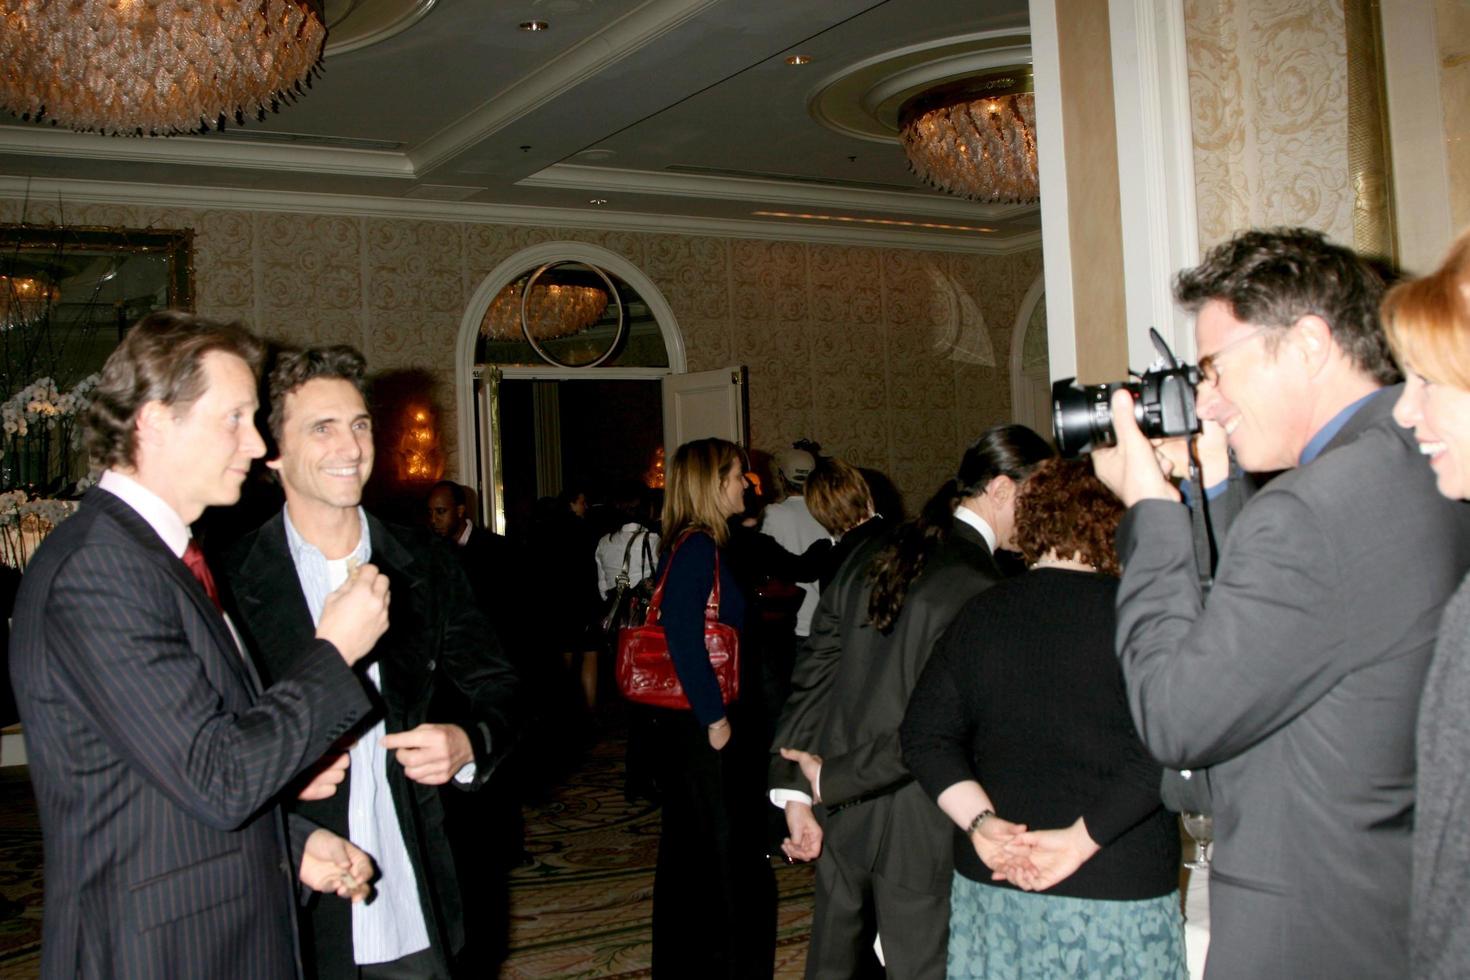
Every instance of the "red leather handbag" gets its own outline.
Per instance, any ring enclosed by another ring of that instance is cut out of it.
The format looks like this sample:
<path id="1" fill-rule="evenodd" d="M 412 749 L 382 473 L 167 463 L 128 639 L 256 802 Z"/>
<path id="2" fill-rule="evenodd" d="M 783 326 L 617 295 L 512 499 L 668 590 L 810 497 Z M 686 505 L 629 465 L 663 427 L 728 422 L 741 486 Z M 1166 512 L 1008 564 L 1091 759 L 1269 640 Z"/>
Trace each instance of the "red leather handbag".
<path id="1" fill-rule="evenodd" d="M 644 625 L 625 627 L 619 631 L 615 672 L 619 688 L 624 697 L 633 702 L 657 707 L 689 710 L 691 706 L 679 680 L 669 653 L 664 629 L 659 620 L 665 581 L 674 561 L 672 553 L 650 601 Z M 735 628 L 719 621 L 720 583 L 719 555 L 716 551 L 713 586 L 705 608 L 705 643 L 725 704 L 732 702 L 739 695 L 739 636 Z M 674 545 L 674 551 L 682 544 L 682 540 Z"/>

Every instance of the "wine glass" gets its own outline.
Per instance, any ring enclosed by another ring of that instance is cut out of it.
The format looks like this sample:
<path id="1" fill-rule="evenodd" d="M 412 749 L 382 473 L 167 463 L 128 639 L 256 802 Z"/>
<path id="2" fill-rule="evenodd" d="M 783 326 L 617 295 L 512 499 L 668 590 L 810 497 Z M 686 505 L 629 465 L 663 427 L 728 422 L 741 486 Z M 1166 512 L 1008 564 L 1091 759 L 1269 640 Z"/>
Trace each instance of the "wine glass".
<path id="1" fill-rule="evenodd" d="M 1198 812 L 1183 812 L 1182 817 L 1184 829 L 1196 843 L 1196 852 L 1193 860 L 1186 862 L 1184 866 L 1192 870 L 1208 870 L 1210 866 L 1209 850 L 1213 837 L 1213 821 L 1210 815 Z"/>

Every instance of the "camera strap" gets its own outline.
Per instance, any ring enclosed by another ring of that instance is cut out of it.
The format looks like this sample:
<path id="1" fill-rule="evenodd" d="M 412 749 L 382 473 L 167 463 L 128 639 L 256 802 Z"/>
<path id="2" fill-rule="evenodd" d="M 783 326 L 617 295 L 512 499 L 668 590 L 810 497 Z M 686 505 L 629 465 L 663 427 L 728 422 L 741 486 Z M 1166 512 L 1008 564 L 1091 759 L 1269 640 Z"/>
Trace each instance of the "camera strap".
<path id="1" fill-rule="evenodd" d="M 1199 459 L 1196 436 L 1187 440 L 1190 480 L 1198 492 L 1194 494 L 1196 506 L 1190 509 L 1196 547 L 1196 564 L 1203 595 L 1208 596 L 1218 562 L 1219 551 L 1212 524 L 1209 518 L 1209 502 L 1203 478 L 1202 465 Z"/>

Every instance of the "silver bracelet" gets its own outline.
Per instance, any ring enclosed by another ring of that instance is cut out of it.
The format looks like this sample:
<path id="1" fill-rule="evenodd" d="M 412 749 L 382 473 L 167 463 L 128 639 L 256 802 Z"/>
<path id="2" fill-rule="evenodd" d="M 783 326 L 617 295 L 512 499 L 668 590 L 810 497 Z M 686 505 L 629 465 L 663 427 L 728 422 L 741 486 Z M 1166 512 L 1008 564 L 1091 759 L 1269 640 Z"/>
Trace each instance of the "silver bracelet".
<path id="1" fill-rule="evenodd" d="M 979 812 L 971 821 L 966 829 L 967 836 L 973 836 L 987 818 L 992 817 L 996 815 L 993 809 L 986 808 Z"/>

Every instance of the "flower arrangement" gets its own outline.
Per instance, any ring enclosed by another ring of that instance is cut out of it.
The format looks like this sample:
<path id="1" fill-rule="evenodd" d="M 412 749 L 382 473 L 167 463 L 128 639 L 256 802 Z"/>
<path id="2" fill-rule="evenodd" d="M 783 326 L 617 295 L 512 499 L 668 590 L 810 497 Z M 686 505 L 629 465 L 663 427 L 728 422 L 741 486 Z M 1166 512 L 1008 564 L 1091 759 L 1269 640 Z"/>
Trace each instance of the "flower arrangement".
<path id="1" fill-rule="evenodd" d="M 82 427 L 79 420 L 89 405 L 100 375 L 93 373 L 63 394 L 50 376 L 37 379 L 0 404 L 0 506 L 0 563 L 22 570 L 39 542 L 77 507 L 74 499 L 57 499 L 53 494 L 78 495 L 95 481 L 89 474 L 77 479 L 73 475 L 81 460 Z"/>
<path id="2" fill-rule="evenodd" d="M 76 510 L 77 501 L 51 498 L 33 498 L 24 489 L 0 493 L 0 563 L 18 569 L 23 569 L 40 541 L 59 523 Z"/>
<path id="3" fill-rule="evenodd" d="M 30 383 L 0 405 L 0 488 L 26 487 L 41 493 L 62 493 L 74 490 L 75 472 L 81 458 L 82 427 L 79 419 L 87 408 L 100 376 L 94 373 L 82 379 L 64 395 L 51 377 L 44 377 Z"/>

